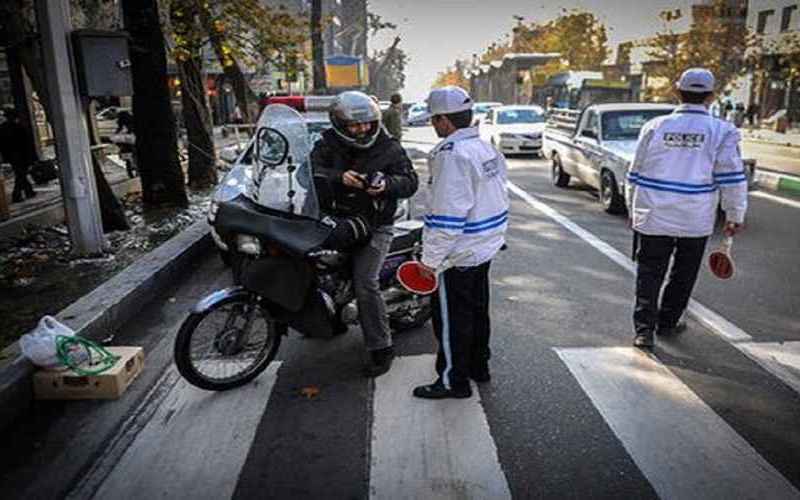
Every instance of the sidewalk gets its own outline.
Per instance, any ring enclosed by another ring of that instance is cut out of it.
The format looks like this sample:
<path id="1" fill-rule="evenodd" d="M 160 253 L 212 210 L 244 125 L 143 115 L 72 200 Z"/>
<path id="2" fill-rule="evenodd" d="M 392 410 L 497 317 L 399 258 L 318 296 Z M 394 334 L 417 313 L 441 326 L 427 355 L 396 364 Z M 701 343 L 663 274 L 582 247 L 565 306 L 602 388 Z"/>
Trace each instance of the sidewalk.
<path id="1" fill-rule="evenodd" d="M 767 129 L 758 129 L 750 130 L 745 127 L 741 128 L 742 137 L 744 141 L 764 143 L 778 146 L 795 147 L 800 148 L 800 129 L 791 129 L 785 134 L 780 133 Z"/>

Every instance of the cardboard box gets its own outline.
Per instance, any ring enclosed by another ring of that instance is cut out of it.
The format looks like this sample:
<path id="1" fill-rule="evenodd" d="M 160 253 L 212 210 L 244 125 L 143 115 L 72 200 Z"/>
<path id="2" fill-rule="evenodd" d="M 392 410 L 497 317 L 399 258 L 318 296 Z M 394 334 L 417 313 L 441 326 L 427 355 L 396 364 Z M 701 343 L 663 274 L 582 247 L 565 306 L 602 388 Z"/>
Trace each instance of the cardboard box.
<path id="1" fill-rule="evenodd" d="M 142 370 L 144 366 L 144 355 L 142 347 L 107 347 L 108 351 L 121 357 L 113 367 L 99 375 L 82 376 L 75 373 L 71 370 L 59 371 L 40 370 L 35 373 L 33 381 L 34 391 L 36 399 L 61 400 L 88 399 L 118 399 Z"/>

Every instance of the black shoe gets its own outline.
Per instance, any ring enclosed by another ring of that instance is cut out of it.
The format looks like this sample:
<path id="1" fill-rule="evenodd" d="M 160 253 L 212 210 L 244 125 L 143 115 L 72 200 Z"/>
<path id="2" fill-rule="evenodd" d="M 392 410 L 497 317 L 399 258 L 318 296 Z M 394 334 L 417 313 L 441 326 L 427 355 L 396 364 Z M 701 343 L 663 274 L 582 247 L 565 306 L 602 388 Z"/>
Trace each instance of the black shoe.
<path id="1" fill-rule="evenodd" d="M 652 332 L 645 333 L 641 333 L 636 335 L 632 344 L 636 347 L 646 349 L 652 349 L 654 346 L 654 338 Z"/>
<path id="2" fill-rule="evenodd" d="M 461 399 L 470 398 L 472 394 L 471 387 L 468 385 L 458 388 L 452 387 L 448 390 L 441 381 L 437 381 L 432 384 L 416 387 L 413 391 L 413 395 L 416 397 L 426 399 L 441 399 L 452 398 Z"/>
<path id="3" fill-rule="evenodd" d="M 395 355 L 393 346 L 375 350 L 370 352 L 370 359 L 365 368 L 365 374 L 370 377 L 377 377 L 388 372 L 391 367 Z"/>
<path id="4" fill-rule="evenodd" d="M 686 323 L 681 321 L 672 327 L 664 326 L 659 326 L 656 332 L 657 335 L 665 337 L 672 336 L 676 335 L 683 332 L 687 329 Z"/>
<path id="5" fill-rule="evenodd" d="M 485 383 L 491 381 L 491 375 L 489 371 L 488 367 L 470 371 L 470 378 L 478 383 Z"/>

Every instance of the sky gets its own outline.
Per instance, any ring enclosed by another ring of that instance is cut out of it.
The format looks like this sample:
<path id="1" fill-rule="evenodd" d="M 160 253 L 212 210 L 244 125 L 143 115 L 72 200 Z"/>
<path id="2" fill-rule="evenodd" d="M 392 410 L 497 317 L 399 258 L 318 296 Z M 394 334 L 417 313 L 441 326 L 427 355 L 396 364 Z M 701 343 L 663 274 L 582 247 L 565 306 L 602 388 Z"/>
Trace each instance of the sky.
<path id="1" fill-rule="evenodd" d="M 397 32 L 385 30 L 369 40 L 369 52 L 389 47 L 396 33 L 402 39 L 400 45 L 411 59 L 406 71 L 406 87 L 402 92 L 405 102 L 424 100 L 438 73 L 452 65 L 457 58 L 470 59 L 472 54 L 479 54 L 494 41 L 499 40 L 510 31 L 515 22 L 512 16 L 519 15 L 530 21 L 545 22 L 558 16 L 562 8 L 579 8 L 592 12 L 605 24 L 608 31 L 609 47 L 613 49 L 621 42 L 650 36 L 659 30 L 662 25 L 658 15 L 662 10 L 680 8 L 685 13 L 689 13 L 689 5 L 701 1 L 675 0 L 563 0 L 556 3 L 543 0 L 369 0 L 369 10 L 398 26 Z"/>

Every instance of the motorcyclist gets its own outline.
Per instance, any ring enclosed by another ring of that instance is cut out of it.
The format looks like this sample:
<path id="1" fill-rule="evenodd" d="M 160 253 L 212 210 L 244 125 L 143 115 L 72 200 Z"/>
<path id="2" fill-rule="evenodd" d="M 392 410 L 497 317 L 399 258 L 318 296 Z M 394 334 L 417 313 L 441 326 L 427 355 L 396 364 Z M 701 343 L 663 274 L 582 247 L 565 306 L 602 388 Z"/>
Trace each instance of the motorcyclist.
<path id="1" fill-rule="evenodd" d="M 392 227 L 398 200 L 412 196 L 417 191 L 418 179 L 410 160 L 399 142 L 387 134 L 381 125 L 381 112 L 379 106 L 365 93 L 354 91 L 346 91 L 337 96 L 329 111 L 332 127 L 324 132 L 311 151 L 311 162 L 314 175 L 325 177 L 332 193 L 328 206 L 324 208 L 337 214 L 359 216 L 368 223 L 372 231 L 369 241 L 353 250 L 353 281 L 359 309 L 359 318 L 369 356 L 365 371 L 368 376 L 379 376 L 388 371 L 395 356 L 385 306 L 379 287 L 379 272 L 387 254 L 392 240 Z"/>

